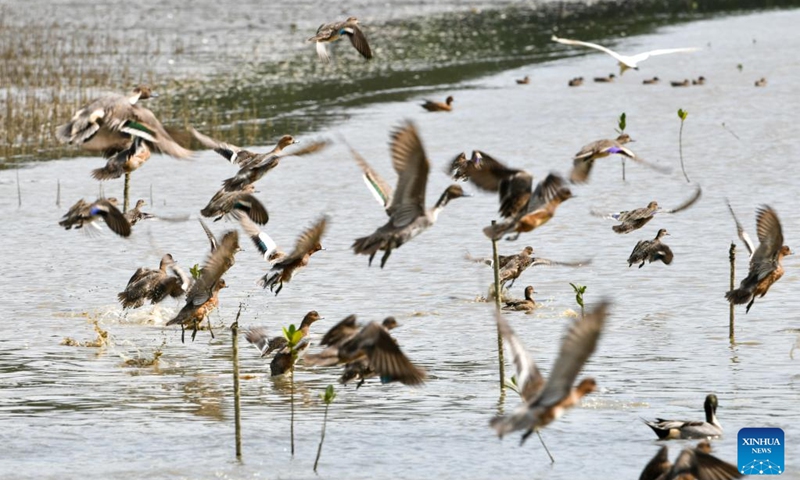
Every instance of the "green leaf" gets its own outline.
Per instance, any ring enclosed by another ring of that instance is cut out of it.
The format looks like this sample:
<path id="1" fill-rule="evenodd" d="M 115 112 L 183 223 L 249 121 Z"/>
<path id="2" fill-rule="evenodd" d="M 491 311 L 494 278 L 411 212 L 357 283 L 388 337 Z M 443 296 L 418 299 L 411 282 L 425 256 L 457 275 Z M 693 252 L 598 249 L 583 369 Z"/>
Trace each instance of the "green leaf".
<path id="1" fill-rule="evenodd" d="M 576 303 L 582 308 L 584 307 L 583 296 L 586 290 L 586 286 L 570 283 L 572 287 L 576 294 Z"/>
<path id="2" fill-rule="evenodd" d="M 297 346 L 303 338 L 303 332 L 299 330 L 296 330 L 292 335 L 291 342 L 292 346 Z"/>
<path id="3" fill-rule="evenodd" d="M 199 266 L 199 264 L 195 264 L 195 265 L 191 267 L 190 272 L 191 275 L 194 280 L 197 280 L 200 276 L 202 272 L 202 270 Z"/>
<path id="4" fill-rule="evenodd" d="M 618 121 L 618 125 L 620 132 L 623 132 L 626 128 L 626 113 L 623 112 L 620 116 Z"/>
<path id="5" fill-rule="evenodd" d="M 333 385 L 328 385 L 325 391 L 321 396 L 325 404 L 329 405 L 332 403 L 336 396 L 335 390 Z"/>
<path id="6" fill-rule="evenodd" d="M 678 111 L 677 113 L 679 118 L 684 122 L 687 117 L 689 112 L 682 109 L 678 109 Z"/>
<path id="7" fill-rule="evenodd" d="M 739 63 L 737 66 L 737 69 L 741 72 L 743 69 L 743 64 Z"/>

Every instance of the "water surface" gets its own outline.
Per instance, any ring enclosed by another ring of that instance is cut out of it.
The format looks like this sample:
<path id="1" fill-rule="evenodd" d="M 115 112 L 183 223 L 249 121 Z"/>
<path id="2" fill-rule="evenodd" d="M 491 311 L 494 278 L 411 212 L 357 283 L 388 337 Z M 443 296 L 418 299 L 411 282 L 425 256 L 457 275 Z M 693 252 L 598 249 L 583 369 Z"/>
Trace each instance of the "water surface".
<path id="1" fill-rule="evenodd" d="M 717 456 L 735 463 L 737 430 L 743 427 L 774 426 L 786 430 L 788 478 L 798 478 L 800 374 L 789 353 L 797 338 L 796 258 L 786 259 L 786 276 L 747 314 L 737 309 L 736 345 L 728 342 L 728 248 L 736 233 L 723 201 L 727 196 L 753 237 L 755 206 L 766 202 L 779 211 L 787 244 L 796 248 L 800 221 L 790 163 L 798 154 L 794 79 L 800 74 L 797 10 L 702 21 L 621 40 L 615 46 L 626 53 L 672 46 L 702 46 L 701 53 L 655 58 L 613 83 L 567 88 L 568 78 L 602 76 L 616 69 L 612 60 L 599 54 L 516 68 L 433 92 L 431 97 L 456 97 L 452 114 L 427 114 L 416 105 L 421 97 L 348 109 L 332 126 L 300 140 L 343 135 L 393 183 L 387 145 L 388 131 L 404 119 L 416 121 L 433 164 L 429 184 L 429 204 L 450 182 L 441 170 L 458 151 L 479 148 L 542 179 L 549 170 L 567 172 L 572 154 L 588 141 L 613 136 L 618 114 L 626 111 L 636 153 L 676 171 L 667 177 L 630 163 L 623 183 L 618 159 L 600 160 L 587 187 L 578 187 L 552 223 L 516 242 L 502 242 L 501 253 L 517 252 L 530 243 L 542 257 L 566 260 L 595 258 L 586 269 L 533 268 L 511 290 L 520 297 L 526 284 L 534 284 L 543 305 L 534 315 L 509 315 L 510 321 L 545 372 L 549 371 L 569 319 L 564 312 L 576 308 L 570 282 L 588 285 L 587 303 L 608 297 L 615 303 L 598 350 L 584 371 L 598 380 L 600 390 L 542 433 L 557 460 L 553 466 L 534 438 L 520 449 L 516 435 L 500 441 L 487 426 L 490 417 L 519 403 L 510 391 L 499 407 L 495 331 L 490 307 L 473 300 L 487 291 L 492 271 L 463 261 L 464 252 L 488 256 L 491 247 L 479 229 L 495 217 L 496 198 L 485 194 L 452 202 L 435 227 L 393 253 L 386 269 L 372 268 L 348 249 L 353 239 L 381 225 L 386 217 L 362 184 L 357 167 L 341 144 L 313 157 L 285 160 L 258 185 L 272 218 L 265 230 L 287 249 L 301 231 L 323 213 L 331 217 L 323 251 L 276 298 L 254 285 L 267 266 L 247 243 L 228 275 L 215 325 L 231 323 L 240 301 L 247 304 L 241 324 L 266 326 L 273 333 L 315 308 L 326 318 L 311 328 L 315 338 L 350 312 L 372 321 L 394 314 L 401 325 L 394 334 L 409 357 L 429 371 L 430 381 L 419 390 L 397 385 L 343 386 L 331 410 L 320 472 L 322 478 L 635 478 L 660 445 L 638 417 L 701 418 L 704 395 L 716 392 L 726 436 L 713 444 Z M 297 368 L 296 458 L 289 456 L 289 391 L 285 382 L 268 378 L 268 366 L 251 347 L 242 350 L 244 462 L 234 460 L 230 334 L 218 325 L 216 341 L 201 331 L 195 343 L 180 344 L 179 331 L 162 326 L 179 305 L 166 301 L 158 315 L 147 308 L 122 316 L 114 298 L 137 266 L 155 267 L 162 253 L 169 252 L 186 268 L 204 259 L 208 246 L 198 223 L 145 222 L 126 241 L 108 234 L 91 238 L 55 225 L 70 203 L 99 192 L 88 172 L 103 163 L 95 157 L 50 162 L 19 170 L 23 207 L 17 208 L 16 171 L 0 171 L 0 212 L 9 267 L 0 281 L 6 310 L 0 342 L 0 437 L 6 450 L 0 471 L 5 478 L 310 478 L 323 413 L 318 395 L 339 376 L 336 370 Z M 132 177 L 132 198 L 154 198 L 150 211 L 164 216 L 195 215 L 234 168 L 209 151 L 187 162 L 156 156 Z M 643 206 L 652 199 L 670 208 L 693 192 L 678 172 L 678 107 L 689 111 L 682 140 L 688 175 L 705 189 L 702 201 L 685 213 L 657 218 L 641 230 L 622 236 L 611 232 L 611 223 L 588 215 L 591 208 L 613 211 Z M 628 268 L 625 260 L 638 239 L 653 237 L 658 228 L 669 229 L 674 264 Z M 93 340 L 93 319 L 112 336 L 112 345 L 103 349 L 59 345 L 65 337 Z M 704 87 L 643 86 L 640 80 L 656 75 L 665 81 L 706 76 Z M 156 367 L 125 367 L 127 359 L 151 357 L 158 348 L 164 352 Z M 121 180 L 105 183 L 105 194 L 121 197 Z M 520 87 L 512 81 L 529 73 L 532 84 Z M 211 226 L 219 233 L 235 225 L 221 221 Z M 57 181 L 61 183 L 62 207 L 55 206 Z M 740 248 L 738 279 L 747 266 Z M 768 87 L 756 89 L 753 82 L 764 75 Z M 673 456 L 686 443 L 672 442 Z"/>

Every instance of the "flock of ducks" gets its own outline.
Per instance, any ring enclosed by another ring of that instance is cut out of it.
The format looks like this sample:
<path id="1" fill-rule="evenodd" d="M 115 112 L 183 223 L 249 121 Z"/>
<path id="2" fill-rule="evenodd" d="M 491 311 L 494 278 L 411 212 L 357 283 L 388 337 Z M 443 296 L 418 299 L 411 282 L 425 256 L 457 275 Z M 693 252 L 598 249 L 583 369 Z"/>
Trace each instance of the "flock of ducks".
<path id="1" fill-rule="evenodd" d="M 537 183 L 530 172 L 509 166 L 480 150 L 457 155 L 448 166 L 454 181 L 467 181 L 479 190 L 498 194 L 500 219 L 482 229 L 488 238 L 514 240 L 547 224 L 554 218 L 559 205 L 573 197 L 571 187 L 588 182 L 595 162 L 615 154 L 664 173 L 664 167 L 643 160 L 628 147 L 630 136 L 622 132 L 616 139 L 602 139 L 583 146 L 572 158 L 572 169 L 567 179 L 554 171 Z M 190 134 L 205 148 L 212 149 L 237 168 L 199 213 L 215 221 L 226 217 L 237 221 L 270 269 L 257 282 L 277 295 L 322 247 L 328 219 L 323 216 L 301 233 L 291 251 L 285 254 L 261 227 L 269 222 L 269 213 L 256 195 L 255 184 L 288 156 L 300 156 L 320 151 L 328 142 L 314 142 L 302 148 L 285 151 L 299 142 L 287 134 L 267 153 L 256 153 L 216 140 L 192 129 Z M 605 300 L 570 324 L 549 377 L 545 379 L 503 315 L 496 313 L 497 327 L 511 353 L 516 372 L 516 385 L 523 402 L 510 414 L 492 419 L 490 425 L 500 437 L 523 430 L 522 441 L 552 423 L 598 386 L 593 378 L 576 379 L 596 347 L 612 305 Z M 379 377 L 382 384 L 397 381 L 409 385 L 421 385 L 428 375 L 408 359 L 390 332 L 398 325 L 394 318 L 359 325 L 354 314 L 337 323 L 321 339 L 322 350 L 307 354 L 309 328 L 322 317 L 312 310 L 302 320 L 294 356 L 284 336 L 270 337 L 264 328 L 250 328 L 245 339 L 257 347 L 262 357 L 274 356 L 270 364 L 271 375 L 282 375 L 293 368 L 295 359 L 303 355 L 308 366 L 344 366 L 340 382 L 357 381 L 359 388 L 368 378 Z M 469 196 L 457 182 L 447 187 L 429 208 L 426 200 L 427 180 L 431 165 L 416 125 L 406 121 L 391 132 L 390 155 L 397 178 L 394 189 L 348 144 L 367 186 L 388 216 L 387 222 L 351 244 L 355 254 L 368 256 L 370 264 L 381 251 L 380 267 L 385 267 L 391 253 L 435 224 L 440 213 L 452 200 Z M 116 178 L 140 168 L 154 151 L 182 159 L 193 153 L 176 141 L 170 133 L 141 102 L 156 96 L 148 86 L 137 86 L 130 95 L 108 94 L 88 104 L 56 131 L 60 141 L 105 154 L 106 166 L 90 172 L 99 181 Z M 211 248 L 201 268 L 188 276 L 169 253 L 163 256 L 157 269 L 137 268 L 118 298 L 124 310 L 185 296 L 185 304 L 166 325 L 180 325 L 183 339 L 185 328 L 191 328 L 193 341 L 200 325 L 219 304 L 219 291 L 228 286 L 223 277 L 235 263 L 235 256 L 241 249 L 237 229 L 228 230 L 219 238 L 200 220 Z M 747 310 L 783 275 L 782 258 L 792 252 L 785 244 L 776 211 L 765 205 L 757 212 L 757 249 L 731 210 L 739 235 L 751 253 L 749 273 L 739 286 L 724 295 L 733 304 L 747 304 Z M 669 460 L 664 446 L 642 472 L 641 479 L 710 478 L 721 479 L 741 477 L 735 467 L 710 455 L 710 444 L 702 442 L 696 448 L 683 450 L 673 465 Z M 141 211 L 144 200 L 129 212 L 121 213 L 114 198 L 101 198 L 91 203 L 79 199 L 59 222 L 66 229 L 97 226 L 100 219 L 118 236 L 129 237 L 134 224 L 153 217 Z M 662 439 L 706 439 L 719 437 L 723 431 L 716 416 L 717 398 L 713 393 L 705 399 L 706 421 L 657 420 L 644 422 Z M 611 229 L 620 235 L 636 231 L 663 214 L 675 214 L 689 208 L 702 197 L 699 185 L 693 195 L 675 209 L 662 209 L 655 200 L 644 207 L 613 213 L 591 213 L 618 222 Z M 354 16 L 344 21 L 321 25 L 311 40 L 321 61 L 330 61 L 327 45 L 346 36 L 365 59 L 373 58 L 370 47 Z M 519 254 L 498 256 L 500 283 L 509 289 L 524 270 L 535 265 L 579 266 L 588 262 L 558 262 L 535 257 L 533 248 L 527 245 Z M 660 261 L 669 266 L 675 255 L 662 240 L 669 233 L 661 227 L 653 240 L 638 240 L 628 260 L 629 266 Z M 553 37 L 553 42 L 601 50 L 618 61 L 621 74 L 653 56 L 691 52 L 694 48 L 665 49 L 624 56 L 597 44 Z M 502 310 L 527 312 L 536 308 L 533 286 L 526 286 L 523 300 L 507 300 Z M 433 112 L 452 111 L 453 96 L 442 102 L 426 101 L 421 107 Z M 466 258 L 492 265 L 492 259 Z M 570 85 L 583 83 L 582 76 L 570 81 Z M 613 81 L 613 74 L 594 81 Z M 659 82 L 656 77 L 643 82 L 647 84 Z M 516 83 L 529 84 L 529 76 Z"/>

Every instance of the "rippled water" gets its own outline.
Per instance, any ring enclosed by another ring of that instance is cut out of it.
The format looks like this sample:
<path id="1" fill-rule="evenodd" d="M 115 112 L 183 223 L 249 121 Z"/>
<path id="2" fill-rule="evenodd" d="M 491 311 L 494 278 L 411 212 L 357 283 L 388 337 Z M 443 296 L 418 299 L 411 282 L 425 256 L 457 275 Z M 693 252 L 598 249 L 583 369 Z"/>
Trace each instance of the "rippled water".
<path id="1" fill-rule="evenodd" d="M 800 235 L 791 162 L 798 156 L 796 116 L 799 38 L 793 34 L 800 12 L 789 11 L 725 18 L 663 29 L 655 34 L 619 40 L 614 47 L 625 52 L 675 46 L 703 46 L 701 53 L 652 59 L 614 83 L 567 88 L 568 78 L 600 76 L 616 69 L 607 56 L 593 55 L 522 68 L 462 84 L 431 96 L 457 98 L 453 114 L 427 114 L 409 100 L 352 109 L 333 127 L 315 136 L 334 138 L 342 134 L 391 181 L 387 132 L 406 117 L 417 122 L 432 163 L 429 202 L 450 182 L 441 170 L 458 151 L 479 148 L 541 177 L 551 170 L 567 172 L 572 154 L 588 141 L 613 136 L 618 114 L 626 111 L 635 152 L 676 171 L 667 177 L 629 163 L 623 184 L 618 159 L 600 160 L 590 185 L 573 189 L 578 197 L 562 205 L 554 222 L 514 243 L 502 242 L 501 253 L 516 252 L 530 243 L 542 257 L 564 260 L 594 257 L 593 266 L 581 269 L 535 268 L 525 273 L 511 292 L 520 296 L 525 285 L 534 284 L 543 305 L 534 315 L 510 315 L 510 321 L 545 371 L 549 370 L 575 301 L 569 281 L 588 285 L 587 303 L 610 297 L 615 305 L 598 349 L 584 371 L 596 378 L 601 389 L 542 433 L 557 461 L 553 466 L 535 439 L 518 448 L 516 436 L 498 441 L 486 424 L 499 408 L 511 409 L 519 403 L 511 391 L 499 407 L 495 331 L 490 307 L 473 299 L 486 292 L 492 271 L 463 261 L 464 252 L 488 256 L 491 247 L 479 229 L 495 216 L 496 198 L 483 194 L 451 203 L 434 228 L 393 253 L 386 269 L 370 268 L 348 249 L 353 239 L 381 225 L 386 219 L 361 182 L 358 169 L 341 144 L 313 157 L 285 160 L 258 185 L 272 218 L 266 229 L 285 248 L 322 212 L 332 216 L 323 251 L 275 298 L 253 284 L 267 268 L 247 243 L 228 275 L 215 325 L 231 323 L 241 300 L 249 305 L 240 323 L 266 326 L 273 333 L 315 308 L 326 318 L 311 328 L 315 338 L 348 313 L 369 321 L 393 314 L 401 324 L 394 334 L 410 358 L 428 370 L 431 380 L 421 389 L 375 385 L 341 387 L 331 410 L 319 474 L 328 478 L 634 478 L 658 448 L 653 435 L 638 417 L 702 418 L 702 398 L 712 391 L 720 397 L 719 416 L 727 435 L 713 445 L 719 457 L 736 462 L 736 433 L 741 427 L 772 426 L 786 430 L 787 478 L 800 478 L 797 362 L 788 355 L 797 338 L 796 257 L 786 259 L 786 276 L 746 315 L 738 309 L 736 345 L 727 339 L 728 246 L 736 233 L 723 201 L 727 196 L 752 235 L 754 207 L 766 202 L 779 211 L 787 244 L 795 248 Z M 339 376 L 336 370 L 298 368 L 297 454 L 289 458 L 289 391 L 285 381 L 269 379 L 268 366 L 251 347 L 242 350 L 244 462 L 234 462 L 230 334 L 218 325 L 216 341 L 201 331 L 195 343 L 180 344 L 179 331 L 162 326 L 179 304 L 166 301 L 159 316 L 146 307 L 123 318 L 114 297 L 138 266 L 155 267 L 163 252 L 170 252 L 186 268 L 204 259 L 208 244 L 198 223 L 144 222 L 127 241 L 108 234 L 92 238 L 58 228 L 57 219 L 77 198 L 96 196 L 99 187 L 88 175 L 102 160 L 85 158 L 45 163 L 19 170 L 23 206 L 17 209 L 15 171 L 0 171 L 0 207 L 7 267 L 0 281 L 5 305 L 0 342 L 0 440 L 4 446 L 1 474 L 7 478 L 213 477 L 310 478 L 323 413 L 318 395 Z M 149 211 L 166 216 L 195 215 L 234 168 L 209 151 L 188 162 L 156 157 L 132 176 L 132 198 L 154 199 Z M 661 216 L 641 230 L 620 237 L 606 221 L 588 215 L 591 208 L 612 211 L 642 206 L 654 198 L 667 207 L 677 205 L 694 190 L 682 180 L 678 167 L 678 107 L 689 111 L 682 139 L 688 174 L 705 189 L 701 202 L 683 214 Z M 664 227 L 676 256 L 674 264 L 627 268 L 626 258 L 635 243 Z M 93 319 L 111 335 L 112 345 L 103 349 L 61 346 L 62 339 L 93 340 Z M 704 87 L 642 86 L 641 80 L 657 74 L 664 81 L 706 76 Z M 164 353 L 156 367 L 127 367 L 126 360 L 151 357 L 158 348 Z M 105 194 L 121 196 L 121 181 L 106 183 Z M 512 79 L 531 74 L 532 85 L 517 86 Z M 766 89 L 752 87 L 762 75 L 770 81 Z M 218 233 L 235 225 L 221 222 L 212 226 Z M 747 266 L 740 248 L 738 278 Z M 54 205 L 59 179 L 63 205 Z"/>

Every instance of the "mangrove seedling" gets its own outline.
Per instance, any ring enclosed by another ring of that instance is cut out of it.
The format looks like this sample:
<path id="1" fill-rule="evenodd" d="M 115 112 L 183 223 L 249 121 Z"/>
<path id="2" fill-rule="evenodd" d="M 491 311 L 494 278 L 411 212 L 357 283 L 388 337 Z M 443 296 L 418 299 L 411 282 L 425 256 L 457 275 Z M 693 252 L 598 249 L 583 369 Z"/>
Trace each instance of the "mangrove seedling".
<path id="1" fill-rule="evenodd" d="M 581 318 L 584 319 L 584 313 L 585 309 L 583 297 L 587 287 L 579 284 L 570 283 L 576 295 L 576 303 L 580 306 L 581 310 Z"/>
<path id="2" fill-rule="evenodd" d="M 682 152 L 682 134 L 684 123 L 688 115 L 688 111 L 682 109 L 678 109 L 677 115 L 681 121 L 680 129 L 679 134 L 679 150 L 681 166 L 684 175 L 688 183 L 690 183 L 690 180 L 685 170 L 683 157 Z"/>
<path id="3" fill-rule="evenodd" d="M 620 135 L 624 133 L 626 126 L 626 112 L 622 112 L 618 120 L 618 127 L 617 131 Z M 620 155 L 622 166 L 622 178 L 625 182 L 625 157 Z"/>
<path id="4" fill-rule="evenodd" d="M 301 330 L 297 329 L 295 325 L 291 324 L 288 328 L 284 327 L 283 330 L 283 335 L 287 342 L 286 349 L 288 349 L 291 355 L 290 366 L 289 370 L 290 374 L 290 397 L 291 409 L 290 432 L 291 454 L 293 457 L 295 452 L 294 439 L 294 368 L 298 353 L 298 347 L 303 339 L 303 334 Z"/>
<path id="5" fill-rule="evenodd" d="M 317 471 L 318 463 L 320 458 L 325 436 L 326 426 L 329 406 L 334 401 L 336 394 L 333 385 L 328 385 L 325 391 L 321 396 L 322 399 L 325 404 L 325 407 L 320 441 L 313 469 L 316 474 Z"/>

